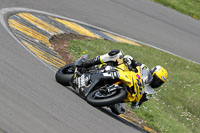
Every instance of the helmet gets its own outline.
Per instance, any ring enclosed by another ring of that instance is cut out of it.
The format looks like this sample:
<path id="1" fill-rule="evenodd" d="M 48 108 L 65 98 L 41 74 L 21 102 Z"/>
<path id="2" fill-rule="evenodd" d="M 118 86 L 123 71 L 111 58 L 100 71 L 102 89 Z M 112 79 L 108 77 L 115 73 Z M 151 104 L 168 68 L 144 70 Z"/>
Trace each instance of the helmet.
<path id="1" fill-rule="evenodd" d="M 161 66 L 157 66 L 151 69 L 151 73 L 153 77 L 153 79 L 151 83 L 149 84 L 152 88 L 156 88 L 160 87 L 163 83 L 167 81 L 168 73 L 166 69 L 165 69 Z"/>

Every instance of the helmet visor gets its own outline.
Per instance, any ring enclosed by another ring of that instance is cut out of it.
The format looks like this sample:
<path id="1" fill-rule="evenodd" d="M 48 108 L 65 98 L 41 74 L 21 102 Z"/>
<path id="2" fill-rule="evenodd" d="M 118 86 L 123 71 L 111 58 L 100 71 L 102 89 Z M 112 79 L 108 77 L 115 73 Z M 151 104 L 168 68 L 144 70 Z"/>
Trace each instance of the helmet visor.
<path id="1" fill-rule="evenodd" d="M 153 76 L 153 79 L 151 83 L 150 84 L 151 87 L 153 88 L 157 88 L 161 86 L 164 82 L 159 78 L 158 77 L 155 73 Z"/>
<path id="2" fill-rule="evenodd" d="M 151 83 L 151 82 L 153 78 L 153 77 L 150 71 L 148 70 L 142 70 L 142 78 L 144 83 L 147 84 Z"/>
<path id="3" fill-rule="evenodd" d="M 150 83 L 153 79 L 153 77 L 151 73 L 149 71 L 148 76 L 148 83 Z"/>

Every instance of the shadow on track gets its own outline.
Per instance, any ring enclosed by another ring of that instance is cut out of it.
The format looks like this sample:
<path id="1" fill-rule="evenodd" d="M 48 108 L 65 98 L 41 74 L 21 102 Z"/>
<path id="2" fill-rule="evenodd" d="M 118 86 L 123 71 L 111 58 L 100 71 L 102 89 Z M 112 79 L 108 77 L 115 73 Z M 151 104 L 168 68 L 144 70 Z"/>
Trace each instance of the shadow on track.
<path id="1" fill-rule="evenodd" d="M 96 108 L 99 110 L 103 112 L 109 116 L 123 123 L 128 126 L 138 130 L 144 133 L 150 133 L 144 129 L 129 121 L 124 119 L 121 117 L 111 112 L 111 110 L 104 108 L 100 107 L 102 108 Z"/>
<path id="2" fill-rule="evenodd" d="M 111 117 L 114 118 L 114 119 L 119 121 L 128 126 L 138 130 L 139 131 L 141 131 L 143 133 L 149 133 L 149 132 L 133 123 L 127 120 L 126 120 L 119 116 L 111 112 L 112 111 L 108 109 L 103 107 L 93 107 L 95 108 Z M 81 96 L 79 95 L 74 91 L 72 87 L 68 86 L 64 87 L 66 88 L 75 94 L 79 97 Z M 87 102 L 85 98 L 81 97 L 81 98 Z"/>

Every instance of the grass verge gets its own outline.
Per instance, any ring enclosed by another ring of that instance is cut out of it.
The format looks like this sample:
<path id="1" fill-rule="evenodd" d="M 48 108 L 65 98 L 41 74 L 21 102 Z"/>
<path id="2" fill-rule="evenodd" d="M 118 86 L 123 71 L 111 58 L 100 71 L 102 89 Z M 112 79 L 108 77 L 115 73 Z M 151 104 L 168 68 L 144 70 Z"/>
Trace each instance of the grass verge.
<path id="1" fill-rule="evenodd" d="M 151 68 L 156 65 L 160 65 L 167 69 L 169 74 L 168 81 L 159 89 L 155 93 L 152 99 L 143 104 L 139 109 L 133 110 L 138 116 L 146 121 L 147 125 L 158 131 L 163 132 L 190 133 L 199 132 L 200 128 L 200 91 L 200 65 L 196 64 L 192 62 L 163 52 L 152 48 L 147 46 L 140 47 L 127 44 L 123 43 L 119 43 L 103 40 L 84 39 L 80 40 L 70 40 L 68 43 L 70 52 L 77 58 L 81 56 L 83 51 L 90 55 L 91 58 L 95 57 L 95 56 L 104 54 L 108 52 L 112 49 L 118 49 L 123 50 L 124 53 L 133 56 L 137 61 L 145 64 Z M 128 108 L 130 109 L 130 104 L 128 104 Z"/>
<path id="2" fill-rule="evenodd" d="M 172 8 L 176 10 L 192 17 L 196 19 L 200 20 L 200 0 L 152 0 L 154 1 L 164 5 L 168 7 Z"/>

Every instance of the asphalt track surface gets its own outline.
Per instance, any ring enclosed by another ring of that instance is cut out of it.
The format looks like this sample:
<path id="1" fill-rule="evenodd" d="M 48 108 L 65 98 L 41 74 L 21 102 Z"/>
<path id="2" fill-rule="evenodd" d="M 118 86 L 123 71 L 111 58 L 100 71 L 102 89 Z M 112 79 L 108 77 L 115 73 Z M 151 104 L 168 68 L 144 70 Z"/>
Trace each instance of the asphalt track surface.
<path id="1" fill-rule="evenodd" d="M 0 28 L 0 83 L 0 132 L 7 133 L 46 133 L 65 132 L 76 133 L 80 132 L 84 133 L 100 133 L 137 132 L 139 131 L 120 121 L 113 118 L 104 111 L 99 110 L 89 105 L 84 101 L 73 93 L 62 86 L 56 83 L 54 77 L 55 73 L 49 69 L 34 57 L 16 42 L 1 25 Z M 200 39 L 200 22 L 195 20 L 150 1 L 144 0 L 137 1 L 129 0 L 124 0 L 123 2 L 119 0 L 64 0 L 47 0 L 1 0 L 0 8 L 17 7 L 21 7 L 35 9 L 44 11 L 64 16 L 88 23 L 147 43 L 178 55 L 192 60 L 199 63 Z"/>

